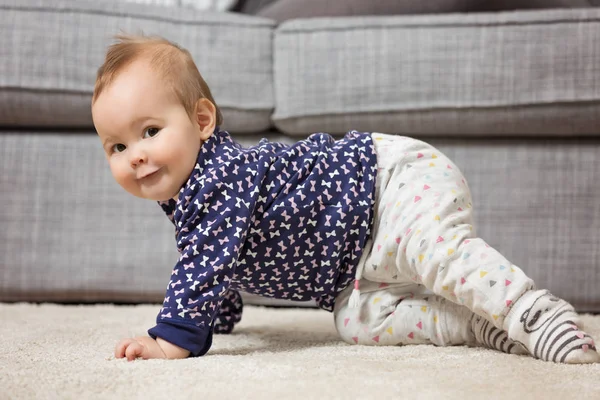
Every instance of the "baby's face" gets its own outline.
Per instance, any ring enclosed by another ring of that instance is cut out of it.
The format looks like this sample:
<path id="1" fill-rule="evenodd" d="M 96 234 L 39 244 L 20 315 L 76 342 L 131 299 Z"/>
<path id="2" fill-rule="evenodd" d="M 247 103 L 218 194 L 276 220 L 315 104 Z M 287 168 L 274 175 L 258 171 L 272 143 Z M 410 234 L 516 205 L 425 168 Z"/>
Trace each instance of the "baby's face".
<path id="1" fill-rule="evenodd" d="M 92 108 L 93 121 L 103 145 L 114 178 L 126 191 L 138 197 L 160 201 L 176 197 L 180 189 L 185 183 L 195 165 L 197 156 L 202 142 L 202 134 L 198 123 L 190 119 L 185 109 L 174 95 L 145 61 L 135 61 L 118 74 L 115 80 L 98 97 Z"/>

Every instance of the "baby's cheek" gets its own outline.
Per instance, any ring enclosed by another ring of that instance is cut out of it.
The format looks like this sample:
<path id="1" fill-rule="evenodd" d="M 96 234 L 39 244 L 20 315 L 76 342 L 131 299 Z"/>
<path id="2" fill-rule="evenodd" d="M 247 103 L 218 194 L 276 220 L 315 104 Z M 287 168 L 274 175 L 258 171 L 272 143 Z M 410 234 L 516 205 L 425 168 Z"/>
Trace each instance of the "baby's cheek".
<path id="1" fill-rule="evenodd" d="M 186 160 L 190 158 L 190 157 L 194 152 L 194 146 L 187 141 L 183 141 L 174 146 L 170 146 L 169 150 L 170 152 L 169 157 L 172 159 L 182 160 Z M 194 158 L 196 156 L 194 153 Z"/>
<path id="2" fill-rule="evenodd" d="M 195 165 L 197 158 L 197 152 L 194 151 L 193 147 L 188 145 L 172 149 L 170 156 L 171 161 L 169 164 L 173 171 L 177 170 L 181 173 L 188 175 L 193 169 Z"/>
<path id="3" fill-rule="evenodd" d="M 131 175 L 126 169 L 119 165 L 111 164 L 111 171 L 114 178 L 116 182 L 126 190 L 130 192 L 134 191 L 135 182 L 131 177 Z"/>

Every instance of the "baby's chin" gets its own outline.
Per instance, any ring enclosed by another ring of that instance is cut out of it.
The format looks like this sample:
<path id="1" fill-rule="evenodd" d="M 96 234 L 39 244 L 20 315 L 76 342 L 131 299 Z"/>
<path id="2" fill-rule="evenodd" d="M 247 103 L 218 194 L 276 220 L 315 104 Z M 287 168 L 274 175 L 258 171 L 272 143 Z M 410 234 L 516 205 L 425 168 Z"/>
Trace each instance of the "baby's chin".
<path id="1" fill-rule="evenodd" d="M 142 185 L 144 184 L 133 185 L 130 187 L 120 186 L 133 196 L 147 200 L 164 202 L 172 199 L 177 201 L 183 184 L 179 184 L 179 182 L 173 182 L 169 180 L 169 176 L 163 174 L 158 181 L 150 184 Z"/>
<path id="2" fill-rule="evenodd" d="M 157 196 L 147 197 L 147 199 L 155 201 L 159 201 L 164 202 L 171 200 L 173 200 L 177 201 L 178 199 L 179 191 L 178 191 L 171 195 L 165 194 L 166 195 Z"/>
<path id="3" fill-rule="evenodd" d="M 158 193 L 149 193 L 139 192 L 135 193 L 129 192 L 131 194 L 139 198 L 147 200 L 164 202 L 168 201 L 172 199 L 176 201 L 178 200 L 179 190 L 174 191 L 176 192 L 170 193 L 172 192 Z"/>

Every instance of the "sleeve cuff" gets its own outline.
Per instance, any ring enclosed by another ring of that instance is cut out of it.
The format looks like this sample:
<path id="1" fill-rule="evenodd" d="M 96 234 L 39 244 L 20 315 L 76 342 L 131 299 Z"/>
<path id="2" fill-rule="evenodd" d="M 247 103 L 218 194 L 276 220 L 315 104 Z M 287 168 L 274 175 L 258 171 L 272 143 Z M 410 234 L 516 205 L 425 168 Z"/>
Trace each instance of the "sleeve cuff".
<path id="1" fill-rule="evenodd" d="M 212 339 L 213 333 L 211 328 L 200 328 L 193 325 L 185 324 L 179 324 L 170 320 L 169 322 L 160 322 L 154 327 L 148 330 L 148 334 L 154 339 L 158 337 L 173 344 L 189 351 L 191 357 L 197 357 L 206 354 L 212 345 Z"/>

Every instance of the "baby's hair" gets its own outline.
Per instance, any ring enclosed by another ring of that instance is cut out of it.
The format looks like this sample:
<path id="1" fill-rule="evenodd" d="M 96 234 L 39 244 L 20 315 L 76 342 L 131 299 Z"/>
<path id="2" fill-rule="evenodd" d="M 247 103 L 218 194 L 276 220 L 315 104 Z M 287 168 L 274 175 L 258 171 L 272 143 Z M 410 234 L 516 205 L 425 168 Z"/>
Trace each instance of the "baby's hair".
<path id="1" fill-rule="evenodd" d="M 109 46 L 104 63 L 98 70 L 92 101 L 93 105 L 104 89 L 109 86 L 123 68 L 141 57 L 147 57 L 152 68 L 154 68 L 171 88 L 184 107 L 189 116 L 193 118 L 196 104 L 199 99 L 206 98 L 214 104 L 216 109 L 216 126 L 222 125 L 223 119 L 221 112 L 214 99 L 208 86 L 199 71 L 190 53 L 176 44 L 160 37 L 139 35 L 115 35 L 116 43 Z"/>

